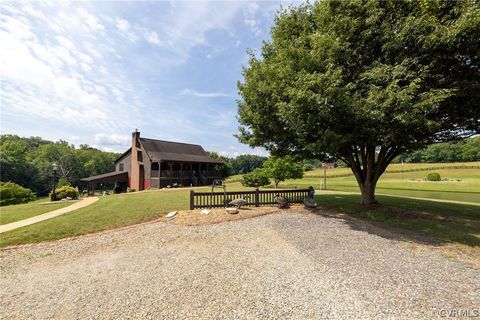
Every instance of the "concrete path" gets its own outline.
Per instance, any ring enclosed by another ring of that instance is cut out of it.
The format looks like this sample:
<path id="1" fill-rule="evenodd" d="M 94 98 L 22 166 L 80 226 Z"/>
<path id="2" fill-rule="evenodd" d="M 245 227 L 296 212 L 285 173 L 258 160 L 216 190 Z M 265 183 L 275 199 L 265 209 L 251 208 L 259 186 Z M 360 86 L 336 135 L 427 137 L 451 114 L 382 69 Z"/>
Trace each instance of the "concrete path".
<path id="1" fill-rule="evenodd" d="M 95 202 L 100 199 L 97 197 L 87 197 L 78 202 L 66 207 L 48 212 L 43 214 L 32 217 L 22 220 L 0 226 L 0 233 L 9 231 L 25 226 L 29 225 L 49 219 L 59 216 L 64 214 L 87 206 Z"/>

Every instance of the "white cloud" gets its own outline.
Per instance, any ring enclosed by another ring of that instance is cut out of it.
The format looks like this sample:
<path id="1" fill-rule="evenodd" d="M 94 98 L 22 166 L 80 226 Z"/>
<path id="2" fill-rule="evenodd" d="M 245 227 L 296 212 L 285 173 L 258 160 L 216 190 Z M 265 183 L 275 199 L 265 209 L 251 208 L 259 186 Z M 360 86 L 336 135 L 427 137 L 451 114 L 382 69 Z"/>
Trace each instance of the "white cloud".
<path id="1" fill-rule="evenodd" d="M 12 16 L 1 13 L 0 48 L 2 53 L 0 59 L 0 71 L 2 78 L 1 100 L 2 104 L 2 113 L 9 116 L 22 115 L 28 118 L 41 118 L 45 121 L 58 121 L 63 125 L 68 125 L 72 128 L 100 128 L 108 127 L 113 129 L 130 125 L 135 118 L 122 111 L 129 108 L 127 101 L 117 98 L 125 96 L 125 91 L 129 91 L 131 87 L 123 75 L 115 74 L 101 64 L 106 64 L 100 53 L 104 27 L 98 18 L 83 8 L 62 8 L 57 15 L 55 11 L 49 12 L 50 21 L 64 21 L 68 9 L 77 14 L 71 17 L 70 32 L 65 34 L 63 30 L 52 29 L 50 23 L 35 24 L 43 15 L 34 7 L 36 3 L 27 3 L 25 10 L 15 10 L 15 4 L 6 4 L 7 10 Z M 110 92 L 114 92 L 115 102 L 111 104 Z"/>
<path id="2" fill-rule="evenodd" d="M 144 34 L 145 40 L 149 43 L 153 45 L 160 45 L 161 42 L 160 41 L 159 37 L 157 33 L 153 31 L 145 31 Z"/>
<path id="3" fill-rule="evenodd" d="M 105 28 L 94 15 L 90 14 L 87 10 L 83 8 L 79 8 L 78 10 L 77 8 L 78 18 L 81 22 L 84 28 L 88 30 L 88 31 L 95 32 L 103 31 Z"/>
<path id="4" fill-rule="evenodd" d="M 185 89 L 180 93 L 183 95 L 188 95 L 198 97 L 205 97 L 209 98 L 222 97 L 229 97 L 230 95 L 225 93 L 219 92 L 200 92 L 193 90 L 189 89 Z"/>
<path id="5" fill-rule="evenodd" d="M 112 147 L 113 146 L 117 146 L 126 147 L 130 144 L 130 140 L 131 138 L 127 135 L 118 134 L 106 133 L 98 133 L 96 134 L 95 135 L 94 140 L 97 145 L 108 146 Z"/>
<path id="6" fill-rule="evenodd" d="M 258 36 L 262 33 L 261 30 L 260 24 L 256 17 L 260 7 L 256 2 L 249 2 L 244 11 L 244 24 L 250 28 L 254 33 L 257 37 Z"/>
<path id="7" fill-rule="evenodd" d="M 115 25 L 118 30 L 122 35 L 128 39 L 133 42 L 135 42 L 138 38 L 135 33 L 132 29 L 131 25 L 127 20 L 120 18 L 116 17 L 118 18 L 115 18 Z"/>
<path id="8" fill-rule="evenodd" d="M 247 154 L 253 154 L 261 156 L 268 156 L 268 152 L 265 149 L 261 148 L 250 148 L 246 146 L 239 147 L 235 146 L 230 146 L 225 149 L 220 149 L 218 152 L 220 155 L 228 157 L 236 157 L 240 155 Z"/>

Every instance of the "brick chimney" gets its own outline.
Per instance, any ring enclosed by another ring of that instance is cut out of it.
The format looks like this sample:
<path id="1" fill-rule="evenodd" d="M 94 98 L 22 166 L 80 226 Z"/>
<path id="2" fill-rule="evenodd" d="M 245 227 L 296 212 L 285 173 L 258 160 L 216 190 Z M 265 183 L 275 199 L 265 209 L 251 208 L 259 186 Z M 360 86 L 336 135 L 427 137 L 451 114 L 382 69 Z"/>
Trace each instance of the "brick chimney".
<path id="1" fill-rule="evenodd" d="M 131 155 L 131 161 L 130 184 L 130 188 L 138 191 L 142 189 L 140 185 L 140 165 L 138 159 L 138 155 L 139 151 L 141 152 L 139 139 L 140 137 L 140 132 L 136 129 L 132 134 Z"/>

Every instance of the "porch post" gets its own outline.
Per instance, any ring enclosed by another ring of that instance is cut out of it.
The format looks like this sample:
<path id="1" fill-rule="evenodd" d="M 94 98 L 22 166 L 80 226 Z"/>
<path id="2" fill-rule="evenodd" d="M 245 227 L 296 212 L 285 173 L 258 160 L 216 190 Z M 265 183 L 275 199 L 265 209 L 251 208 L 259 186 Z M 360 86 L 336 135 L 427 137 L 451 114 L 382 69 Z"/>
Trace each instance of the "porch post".
<path id="1" fill-rule="evenodd" d="M 170 162 L 168 163 L 169 169 L 170 185 L 172 185 L 173 168 L 173 164 Z"/>
<path id="2" fill-rule="evenodd" d="M 161 161 L 158 161 L 159 170 L 158 171 L 158 185 L 159 183 L 158 187 L 160 190 L 161 186 Z"/>
<path id="3" fill-rule="evenodd" d="M 191 162 L 189 163 L 190 171 L 190 176 L 191 186 L 193 186 L 193 167 Z"/>
<path id="4" fill-rule="evenodd" d="M 184 163 L 180 162 L 180 172 L 181 178 L 180 182 L 181 180 L 181 185 L 183 186 L 184 179 L 183 174 L 183 164 Z"/>

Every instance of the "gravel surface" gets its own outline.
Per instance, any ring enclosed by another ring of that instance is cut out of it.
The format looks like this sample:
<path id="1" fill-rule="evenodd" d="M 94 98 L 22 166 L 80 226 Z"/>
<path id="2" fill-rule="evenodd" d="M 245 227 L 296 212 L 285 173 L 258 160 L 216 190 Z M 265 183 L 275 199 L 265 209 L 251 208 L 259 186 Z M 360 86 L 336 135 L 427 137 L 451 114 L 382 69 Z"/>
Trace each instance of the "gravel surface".
<path id="1" fill-rule="evenodd" d="M 290 210 L 249 219 L 211 225 L 185 226 L 157 222 L 109 232 L 0 251 L 1 282 L 0 299 L 0 319 L 123 319 L 127 318 L 150 319 L 430 319 L 443 309 L 467 309 L 473 312 L 480 306 L 480 269 L 467 263 L 445 257 L 434 251 L 422 248 L 414 249 L 408 242 L 398 241 L 348 220 L 327 217 L 307 212 Z"/>

